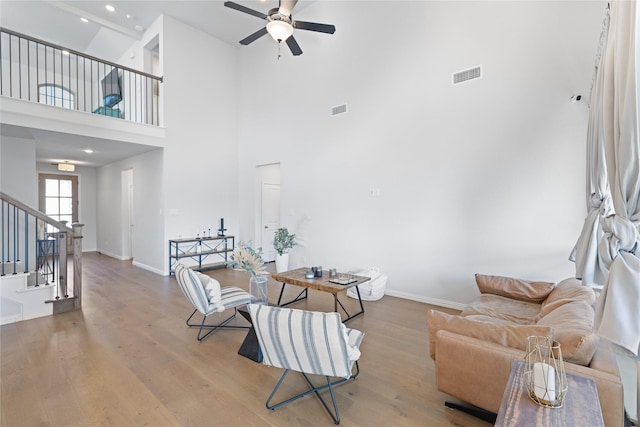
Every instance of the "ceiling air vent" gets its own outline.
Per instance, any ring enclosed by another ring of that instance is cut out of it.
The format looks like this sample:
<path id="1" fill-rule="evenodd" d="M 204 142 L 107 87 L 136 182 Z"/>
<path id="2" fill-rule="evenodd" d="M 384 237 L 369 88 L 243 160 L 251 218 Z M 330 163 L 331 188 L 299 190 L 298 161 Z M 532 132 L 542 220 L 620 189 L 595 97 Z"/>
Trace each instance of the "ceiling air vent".
<path id="1" fill-rule="evenodd" d="M 332 107 L 331 110 L 331 116 L 335 116 L 341 114 L 343 114 L 347 112 L 347 104 L 343 104 L 341 105 Z"/>
<path id="2" fill-rule="evenodd" d="M 474 68 L 473 68 L 455 73 L 453 75 L 453 85 L 457 84 L 474 79 L 481 78 L 481 67 L 479 66 Z"/>

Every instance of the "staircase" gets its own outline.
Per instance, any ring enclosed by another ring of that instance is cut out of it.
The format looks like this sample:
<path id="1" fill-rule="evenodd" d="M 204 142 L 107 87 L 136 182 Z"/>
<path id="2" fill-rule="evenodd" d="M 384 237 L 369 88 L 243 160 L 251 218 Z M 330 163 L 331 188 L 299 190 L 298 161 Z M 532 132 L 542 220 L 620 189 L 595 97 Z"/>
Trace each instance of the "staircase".
<path id="1" fill-rule="evenodd" d="M 1 207 L 0 214 L 1 221 L 0 274 L 0 325 L 75 310 L 81 308 L 82 270 L 82 224 L 72 224 L 71 228 L 65 224 L 57 221 L 9 196 L 0 192 Z M 67 242 L 69 238 L 73 240 L 73 249 L 71 258 L 67 252 Z M 70 276 L 66 273 L 70 270 L 73 272 Z"/>

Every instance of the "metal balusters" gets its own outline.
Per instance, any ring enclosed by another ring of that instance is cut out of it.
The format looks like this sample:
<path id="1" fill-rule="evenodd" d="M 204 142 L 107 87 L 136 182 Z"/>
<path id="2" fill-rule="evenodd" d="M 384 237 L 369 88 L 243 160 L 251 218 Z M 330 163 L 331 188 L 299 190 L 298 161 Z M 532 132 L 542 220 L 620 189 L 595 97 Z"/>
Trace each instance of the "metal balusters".
<path id="1" fill-rule="evenodd" d="M 28 219 L 28 215 L 26 211 L 24 211 L 24 259 L 24 267 L 23 271 L 26 272 L 24 273 L 29 272 L 29 232 Z"/>
<path id="2" fill-rule="evenodd" d="M 146 124 L 159 125 L 159 118 L 157 97 L 159 93 L 158 86 L 162 82 L 162 78 L 107 61 L 12 31 L 0 27 L 0 95 L 9 97 L 54 105 L 59 107 L 120 118 Z M 114 69 L 118 70 L 122 94 L 121 107 L 116 104 L 111 107 L 105 106 L 101 87 L 103 79 Z M 121 117 L 124 111 L 127 117 Z"/>

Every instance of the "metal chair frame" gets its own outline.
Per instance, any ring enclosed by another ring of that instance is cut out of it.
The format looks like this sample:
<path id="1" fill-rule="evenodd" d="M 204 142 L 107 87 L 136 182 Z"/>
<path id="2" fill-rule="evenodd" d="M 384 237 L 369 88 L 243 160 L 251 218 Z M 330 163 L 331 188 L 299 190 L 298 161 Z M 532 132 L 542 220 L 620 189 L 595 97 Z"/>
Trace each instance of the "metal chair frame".
<path id="1" fill-rule="evenodd" d="M 198 310 L 196 308 L 191 314 L 186 321 L 187 326 L 192 327 L 199 327 L 197 338 L 198 341 L 202 341 L 210 335 L 218 330 L 223 328 L 228 329 L 248 329 L 252 326 L 246 326 L 226 325 L 236 317 L 237 311 L 237 307 L 234 307 L 234 313 L 218 324 L 217 325 L 209 324 L 205 323 L 208 316 L 204 315 L 201 323 L 189 323 Z M 202 335 L 203 330 L 208 328 L 212 328 L 206 334 Z"/>
<path id="2" fill-rule="evenodd" d="M 360 372 L 357 360 L 355 363 L 356 368 L 356 372 L 347 378 L 341 378 L 331 381 L 331 377 L 325 376 L 326 380 L 326 384 L 315 386 L 310 380 L 306 374 L 302 372 L 301 373 L 310 389 L 273 405 L 269 404 L 283 382 L 290 369 L 285 369 L 285 371 L 276 385 L 266 402 L 266 409 L 273 410 L 292 402 L 309 394 L 314 393 L 320 401 L 329 415 L 330 415 L 336 425 L 340 424 L 340 416 L 333 388 L 335 386 L 357 378 Z M 328 388 L 329 390 L 333 408 L 333 412 L 329 407 L 319 392 Z"/>

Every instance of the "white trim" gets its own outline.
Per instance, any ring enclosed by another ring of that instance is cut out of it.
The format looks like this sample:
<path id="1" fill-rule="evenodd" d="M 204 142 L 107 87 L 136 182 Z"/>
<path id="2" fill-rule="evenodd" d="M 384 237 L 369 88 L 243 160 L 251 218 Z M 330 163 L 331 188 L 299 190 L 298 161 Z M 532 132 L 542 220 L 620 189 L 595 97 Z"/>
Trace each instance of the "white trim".
<path id="1" fill-rule="evenodd" d="M 400 291 L 396 291 L 388 289 L 385 291 L 385 295 L 387 295 L 415 301 L 437 306 L 449 308 L 459 310 L 463 310 L 468 304 L 445 300 L 435 298 L 431 298 L 413 294 Z"/>
<path id="2" fill-rule="evenodd" d="M 28 286 L 24 289 L 16 289 L 15 292 L 18 293 L 31 292 L 36 291 L 40 291 L 55 287 L 56 285 L 52 283 L 47 283 L 49 284 L 42 284 L 36 287 L 35 285 Z"/>
<path id="3" fill-rule="evenodd" d="M 131 259 L 129 258 L 125 258 L 120 255 L 118 255 L 105 251 L 99 249 L 95 251 L 99 254 L 104 255 L 121 261 L 125 261 Z"/>
<path id="4" fill-rule="evenodd" d="M 132 260 L 132 265 L 154 273 L 163 276 L 167 276 L 168 272 L 146 265 L 134 260 L 133 262 Z"/>

